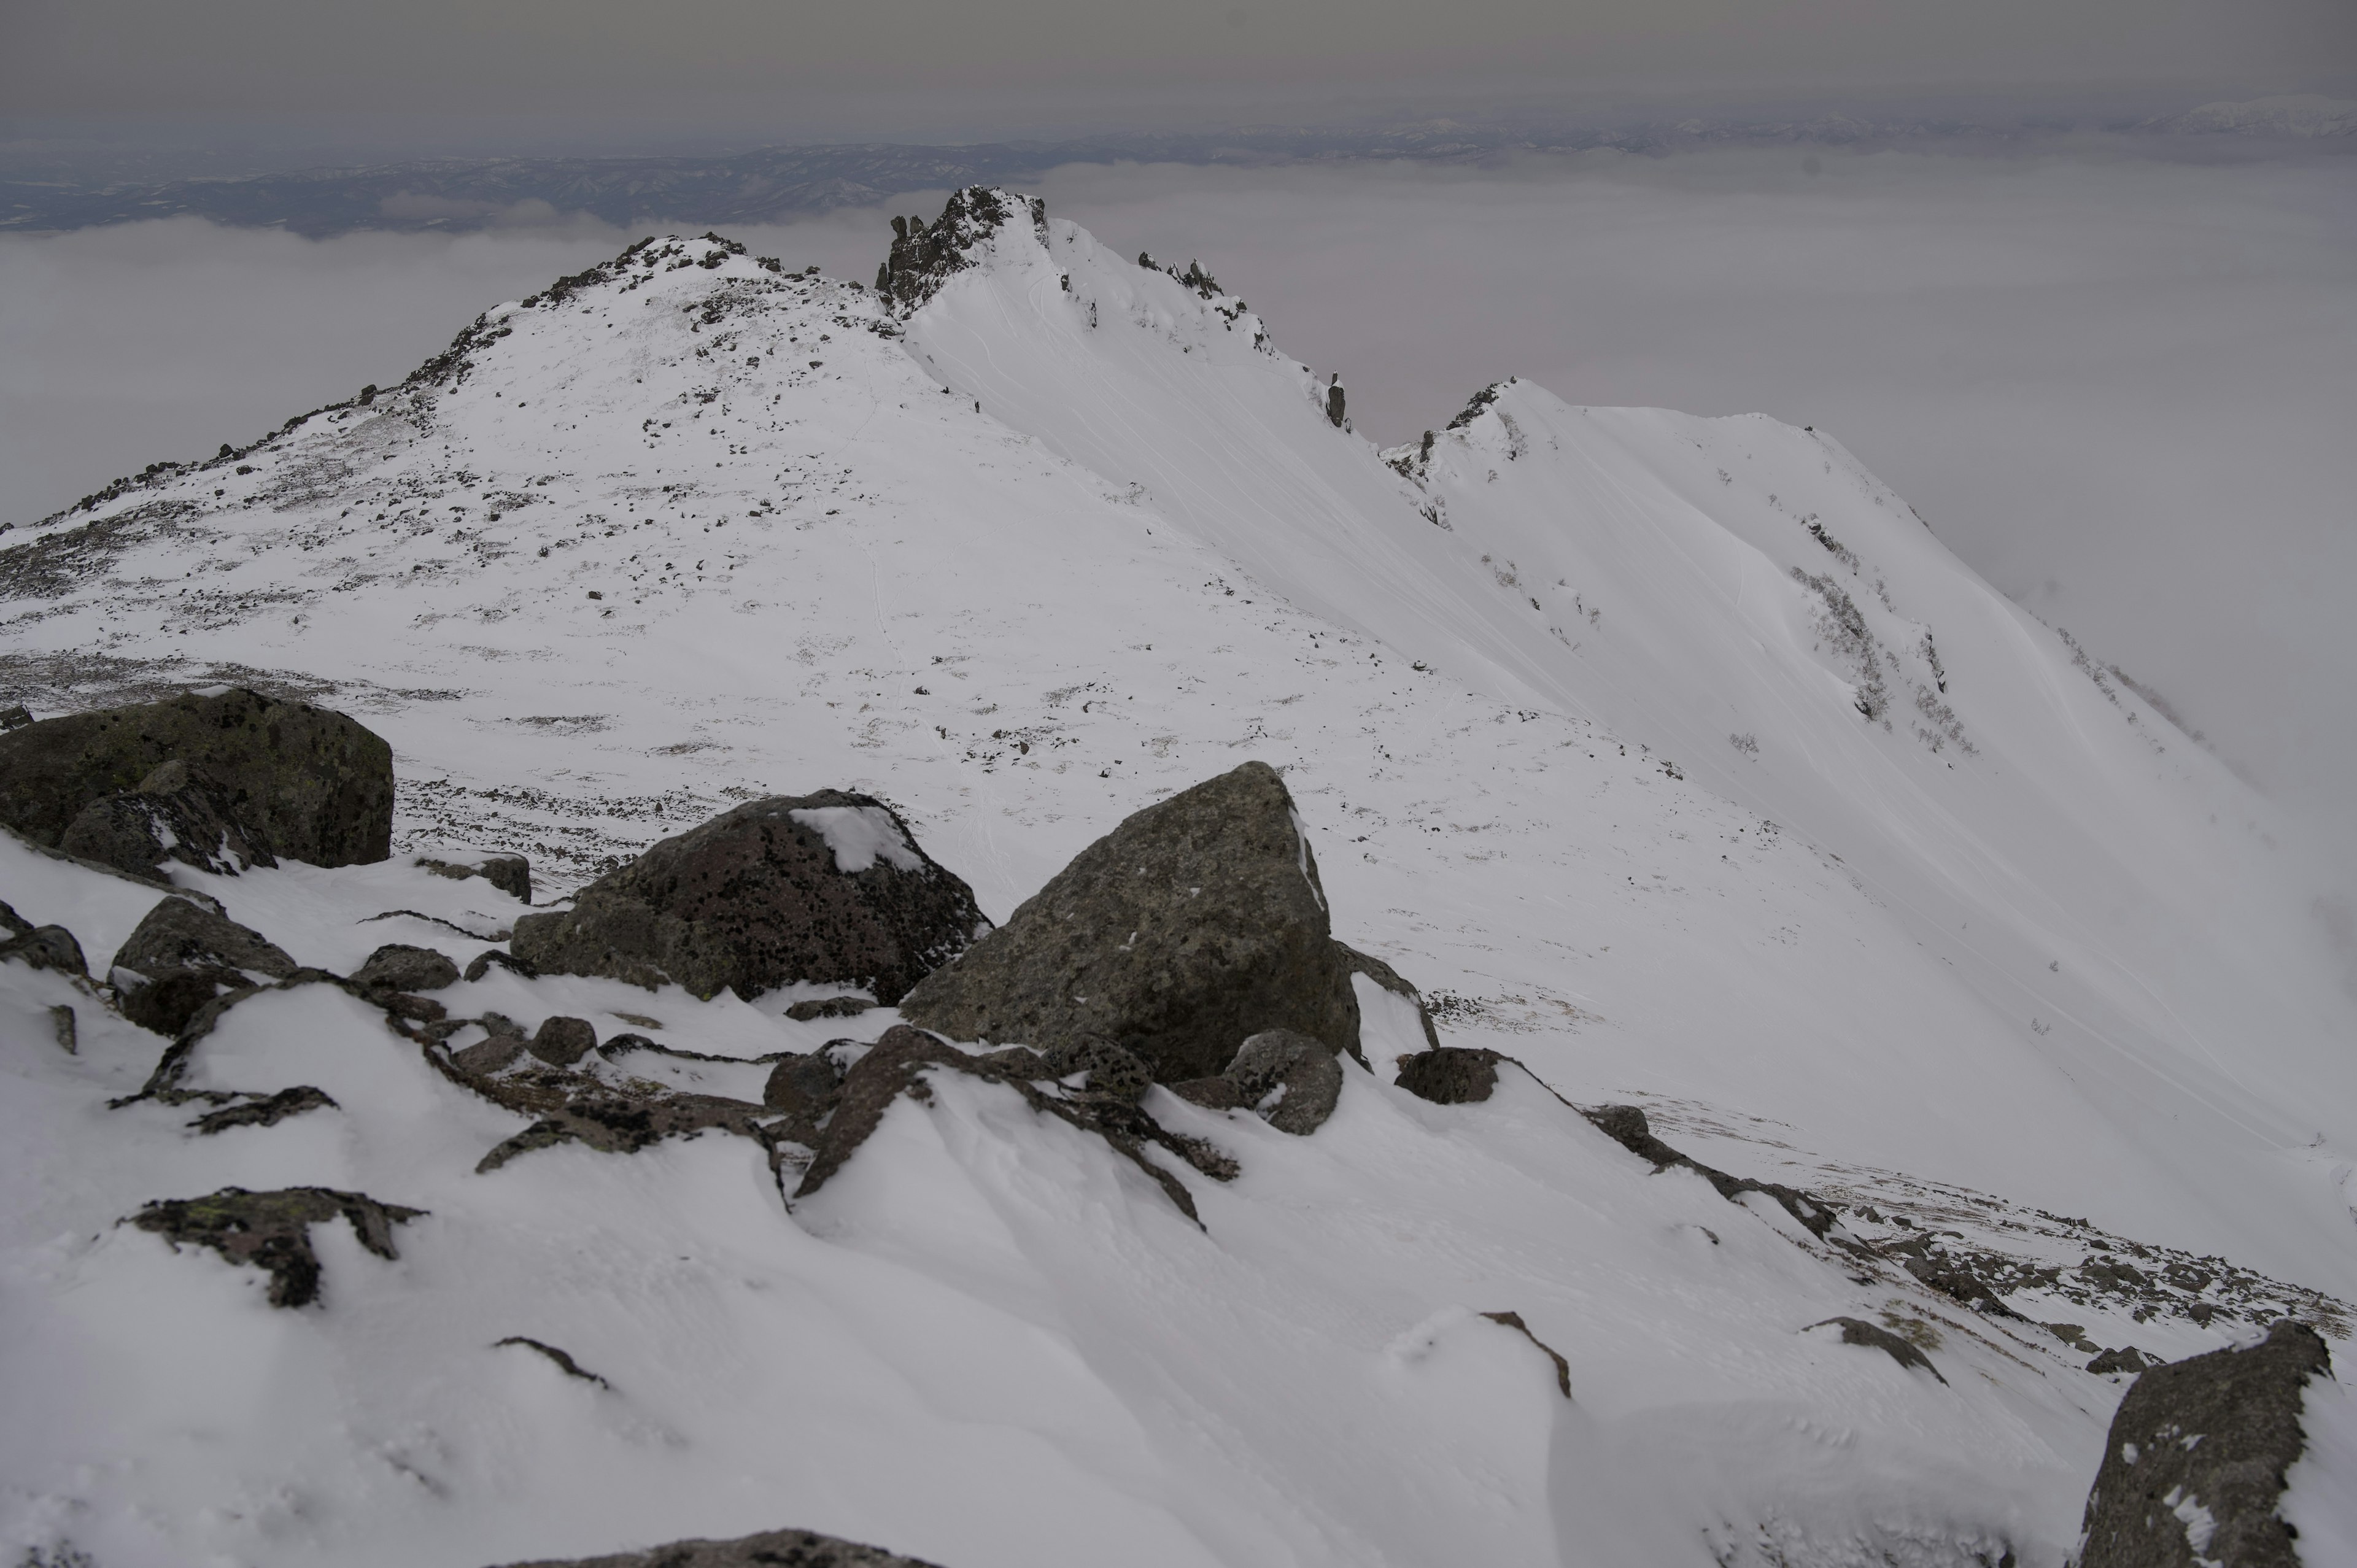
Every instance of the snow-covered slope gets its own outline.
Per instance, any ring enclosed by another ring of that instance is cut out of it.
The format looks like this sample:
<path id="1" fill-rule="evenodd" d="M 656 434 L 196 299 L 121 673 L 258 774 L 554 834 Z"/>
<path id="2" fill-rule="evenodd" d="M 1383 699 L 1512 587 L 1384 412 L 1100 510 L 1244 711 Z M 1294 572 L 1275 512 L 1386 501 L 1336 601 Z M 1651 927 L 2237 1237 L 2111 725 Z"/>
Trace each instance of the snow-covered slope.
<path id="1" fill-rule="evenodd" d="M 317 1082 L 342 1110 L 202 1139 L 153 1103 L 110 1113 L 159 1046 L 47 975 L 0 964 L 6 999 L 5 1378 L 5 1527 L 25 1548 L 73 1539 L 102 1563 L 479 1563 L 797 1524 L 980 1568 L 994 1563 L 2060 1562 L 2117 1390 L 2043 1321 L 2172 1357 L 2223 1342 L 2249 1314 L 2332 1305 L 2194 1260 L 2160 1309 L 2077 1268 L 2121 1232 L 2350 1296 L 2351 1017 L 2260 801 L 1964 570 L 1830 441 L 1763 423 L 1577 409 L 1509 383 L 1430 446 L 1383 456 L 1326 416 L 1325 389 L 1236 301 L 1018 220 L 975 243 L 914 314 L 707 240 L 663 240 L 483 319 L 410 382 L 0 539 L 0 666 L 39 713 L 223 679 L 277 685 L 350 711 L 393 741 L 403 793 L 392 865 L 200 880 L 301 961 L 346 971 L 385 940 L 482 948 L 403 908 L 490 933 L 513 915 L 500 894 L 404 869 L 411 850 L 522 850 L 558 888 L 740 798 L 836 786 L 887 795 L 998 918 L 1127 811 L 1251 757 L 1286 768 L 1343 936 L 1424 984 L 1453 1040 L 1510 1049 L 1569 1101 L 1639 1100 L 1689 1153 L 1844 1199 L 1856 1240 L 1904 1240 L 1899 1219 L 2045 1268 L 1988 1318 L 1622 1152 L 1527 1079 L 1481 1106 L 1433 1107 L 1354 1071 L 1335 1121 L 1305 1141 L 1157 1101 L 1238 1155 L 1235 1185 L 1193 1181 L 1202 1230 L 1098 1144 L 966 1080 L 900 1104 L 837 1182 L 789 1215 L 751 1145 L 709 1136 L 622 1157 L 565 1147 L 471 1174 L 520 1120 L 433 1076 L 349 997 L 316 987 L 235 1009 L 209 1069 L 238 1088 Z M 326 1309 L 266 1308 L 251 1275 L 112 1221 L 221 1185 L 328 1185 L 425 1209 L 387 1262 L 322 1228 Z M 449 994 L 454 1013 L 659 1018 L 666 1043 L 738 1059 L 884 1025 L 799 1026 L 764 1008 L 493 972 Z M 0 897 L 76 929 L 101 967 L 145 903 L 0 843 Z M 1808 1326 L 1846 1315 L 1931 1341 L 1944 1384 Z M 1529 1342 L 1476 1315 L 1512 1309 L 1569 1363 L 1570 1404 Z M 599 1391 L 496 1339 L 559 1343 L 611 1385 Z M 46 1008 L 84 1016 L 81 1054 L 57 1051 Z M 1416 1039 L 1393 1018 L 1377 1065 Z"/>

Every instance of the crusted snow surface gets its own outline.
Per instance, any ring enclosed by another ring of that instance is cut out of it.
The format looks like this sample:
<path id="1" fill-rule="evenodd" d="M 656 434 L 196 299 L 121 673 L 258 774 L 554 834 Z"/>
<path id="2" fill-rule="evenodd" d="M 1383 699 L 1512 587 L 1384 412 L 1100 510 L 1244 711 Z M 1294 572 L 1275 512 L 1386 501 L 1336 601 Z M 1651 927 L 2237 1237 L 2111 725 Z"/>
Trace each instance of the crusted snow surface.
<path id="1" fill-rule="evenodd" d="M 201 1136 L 189 1106 L 127 1105 L 162 1047 L 55 973 L 0 964 L 0 1267 L 5 1541 L 103 1563 L 483 1563 L 799 1525 L 972 1568 L 996 1563 L 2059 1563 L 2122 1386 L 2037 1322 L 1972 1312 L 1875 1251 L 1900 1230 L 1858 1212 L 2083 1215 L 2028 1240 L 1990 1222 L 1975 1238 L 2047 1267 L 2084 1234 L 2220 1258 L 2289 1283 L 2115 1315 L 2150 1349 L 2206 1349 L 2304 1288 L 2357 1294 L 2349 1236 L 2352 1003 L 2335 989 L 2295 843 L 2230 775 L 1973 576 L 1830 442 L 1764 422 L 1577 409 L 1510 383 L 1432 443 L 1385 456 L 1324 418 L 1321 386 L 1240 302 L 1140 266 L 1057 220 L 1013 225 L 904 322 L 853 284 L 778 271 L 717 240 L 665 239 L 483 319 L 410 383 L 1 538 L 0 666 L 39 714 L 229 681 L 335 704 L 391 739 L 402 786 L 392 863 L 178 875 L 308 963 L 347 972 L 382 940 L 479 954 L 522 908 L 500 890 L 410 866 L 421 848 L 526 853 L 544 897 L 740 800 L 835 787 L 883 797 L 1000 918 L 1128 811 L 1253 757 L 1284 768 L 1340 936 L 1425 986 L 1450 1038 L 1523 1058 L 1486 1103 L 1433 1107 L 1351 1066 L 1335 1118 L 1306 1139 L 1153 1093 L 1153 1113 L 1235 1156 L 1233 1184 L 1181 1170 L 1202 1226 L 1109 1147 L 987 1084 L 937 1071 L 816 1197 L 790 1209 L 756 1144 L 715 1132 L 623 1156 L 565 1144 L 474 1171 L 525 1119 L 471 1096 L 342 991 L 307 985 L 240 1004 L 197 1054 L 191 1088 L 325 1090 L 335 1107 Z M 457 1015 L 576 1016 L 656 1041 L 609 1066 L 678 1090 L 751 1097 L 764 1056 L 880 1034 L 889 1010 L 803 1025 L 733 999 L 493 970 L 437 995 Z M 306 1183 L 422 1208 L 387 1261 L 321 1225 L 322 1305 L 270 1309 L 258 1273 L 115 1222 L 149 1199 Z M 1626 1154 L 1562 1103 L 1645 1102 L 1673 1143 L 1724 1168 L 1841 1193 L 1843 1247 Z M 75 929 L 100 969 L 154 895 L 0 842 L 0 897 Z M 1804 1327 L 1846 1315 L 1924 1346 L 1948 1383 Z M 1364 983 L 1371 1062 L 1422 1047 L 1413 1010 Z M 1544 1352 L 1480 1314 L 1513 1311 L 1569 1364 L 1568 1402 Z M 562 1347 L 602 1388 L 501 1338 Z M 77 1009 L 80 1054 L 55 1044 L 56 1005 Z"/>
<path id="2" fill-rule="evenodd" d="M 852 874 L 869 869 L 879 857 L 899 871 L 917 871 L 924 863 L 882 807 L 827 807 L 794 810 L 789 817 L 818 832 L 827 844 L 839 872 Z"/>

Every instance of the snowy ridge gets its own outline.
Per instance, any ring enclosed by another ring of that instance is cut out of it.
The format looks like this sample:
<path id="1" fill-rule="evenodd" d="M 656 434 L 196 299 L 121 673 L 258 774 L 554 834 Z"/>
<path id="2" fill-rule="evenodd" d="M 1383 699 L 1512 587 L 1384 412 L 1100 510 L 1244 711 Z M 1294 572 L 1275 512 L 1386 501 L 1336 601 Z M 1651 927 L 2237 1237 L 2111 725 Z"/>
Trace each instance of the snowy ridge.
<path id="1" fill-rule="evenodd" d="M 388 940 L 473 958 L 522 907 L 409 865 L 422 851 L 522 851 L 557 889 L 739 799 L 834 785 L 881 795 L 998 918 L 1130 810 L 1252 757 L 1284 767 L 1341 935 L 1424 985 L 1454 1043 L 1496 1045 L 1531 1065 L 1483 1104 L 1434 1107 L 1393 1088 L 1388 1063 L 1422 1044 L 1411 1010 L 1361 984 L 1375 1074 L 1351 1072 L 1335 1120 L 1304 1140 L 1157 1095 L 1155 1114 L 1234 1154 L 1237 1182 L 1189 1181 L 1201 1230 L 1132 1166 L 997 1087 L 944 1075 L 791 1215 L 751 1146 L 713 1134 L 624 1156 L 559 1147 L 473 1174 L 521 1120 L 439 1079 L 349 995 L 314 985 L 242 1004 L 207 1047 L 201 1086 L 318 1085 L 337 1108 L 209 1137 L 153 1101 L 113 1112 L 160 1048 L 58 975 L 0 964 L 9 1199 L 0 1229 L 12 1404 L 0 1522 L 15 1550 L 87 1550 L 97 1563 L 487 1563 L 798 1525 L 949 1563 L 2060 1563 L 2120 1385 L 2083 1370 L 2090 1344 L 2188 1355 L 2291 1306 L 2343 1331 L 2325 1292 L 2350 1296 L 2351 1013 L 2262 803 L 1964 569 L 1835 444 L 1766 422 L 1575 408 L 1511 381 L 1426 445 L 1384 454 L 1328 419 L 1324 388 L 1237 298 L 1126 260 L 1009 193 L 1003 224 L 915 310 L 706 239 L 665 238 L 482 319 L 405 385 L 311 415 L 246 450 L 124 483 L 0 552 L 0 667 L 39 713 L 218 680 L 275 685 L 350 711 L 393 741 L 402 795 L 392 863 L 186 877 L 306 962 L 346 972 Z M 269 1309 L 248 1272 L 113 1223 L 150 1198 L 305 1182 L 421 1208 L 390 1262 L 319 1226 L 325 1308 Z M 659 1039 L 669 1081 L 741 1095 L 753 1059 L 891 1021 L 796 1025 L 776 1006 L 491 971 L 443 994 L 456 1015 L 576 1015 Z M 2016 1318 L 1969 1311 L 1880 1250 L 1909 1229 L 1976 1206 L 1968 1190 L 2084 1218 L 2010 1247 L 2056 1277 L 2019 1285 Z M 1863 1198 L 1833 1245 L 1619 1148 L 1564 1104 L 1636 1099 L 1709 1164 Z M 75 929 L 98 970 L 152 898 L 0 843 L 0 897 Z M 2152 1304 L 2082 1287 L 2096 1257 L 2159 1243 L 2239 1264 Z M 1818 1325 L 1846 1316 L 1926 1347 L 1944 1383 Z M 1566 1360 L 1572 1400 L 1538 1348 L 1479 1315 L 1509 1310 Z M 562 1346 L 602 1391 L 500 1339 Z M 52 1043 L 56 1005 L 82 1019 L 77 1056 Z"/>

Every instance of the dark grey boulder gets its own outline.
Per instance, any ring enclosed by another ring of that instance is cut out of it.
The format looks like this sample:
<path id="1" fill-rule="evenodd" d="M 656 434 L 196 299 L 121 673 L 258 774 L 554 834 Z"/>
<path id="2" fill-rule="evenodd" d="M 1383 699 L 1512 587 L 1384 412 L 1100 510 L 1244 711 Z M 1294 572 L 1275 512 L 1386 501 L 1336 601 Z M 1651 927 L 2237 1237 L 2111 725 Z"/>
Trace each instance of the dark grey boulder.
<path id="1" fill-rule="evenodd" d="M 856 1016 L 877 1005 L 871 999 L 847 994 L 830 997 L 807 999 L 791 1004 L 785 1009 L 786 1016 L 795 1021 L 805 1022 Z"/>
<path id="2" fill-rule="evenodd" d="M 113 957 L 113 967 L 156 980 L 183 969 L 221 969 L 253 972 L 282 980 L 296 972 L 296 962 L 260 933 L 181 897 L 164 897 L 147 913 Z"/>
<path id="3" fill-rule="evenodd" d="M 676 1541 L 644 1551 L 568 1560 L 537 1560 L 507 1568 L 936 1568 L 935 1564 L 867 1546 L 807 1531 L 780 1530 L 724 1541 L 695 1539 Z"/>
<path id="4" fill-rule="evenodd" d="M 597 1047 L 597 1041 L 594 1026 L 586 1020 L 568 1016 L 552 1016 L 543 1021 L 527 1047 L 535 1058 L 552 1066 L 569 1069 Z"/>
<path id="5" fill-rule="evenodd" d="M 2321 1336 L 2305 1325 L 2287 1320 L 2275 1324 L 2263 1342 L 2245 1348 L 2222 1350 L 2149 1369 L 2137 1377 L 2116 1411 L 2083 1518 L 2078 1568 L 2195 1568 L 2206 1563 L 2238 1568 L 2298 1568 L 2301 1560 L 2287 1527 L 2276 1511 L 2287 1471 L 2303 1452 L 2302 1410 L 2308 1380 L 2330 1374 L 2330 1355 Z M 2197 1543 L 2189 1532 L 2189 1518 L 2203 1520 L 2207 1536 Z"/>
<path id="6" fill-rule="evenodd" d="M 1265 763 L 1251 762 L 1135 814 L 1080 854 L 1006 923 L 900 999 L 903 1017 L 955 1039 L 1059 1047 L 1092 1035 L 1113 1040 L 1147 1061 L 1157 1081 L 1175 1082 L 1221 1074 L 1246 1038 L 1267 1029 L 1294 1029 L 1339 1050 L 1359 1050 L 1359 1015 L 1345 951 L 1334 941 L 1314 859 L 1282 780 Z"/>
<path id="7" fill-rule="evenodd" d="M 224 848 L 248 864 L 271 864 L 277 856 L 332 866 L 384 860 L 389 855 L 393 789 L 391 749 L 385 741 L 346 715 L 240 689 L 47 719 L 0 735 L 0 821 L 39 843 L 118 867 L 156 852 L 142 868 L 149 873 L 167 854 L 215 869 L 231 869 Z M 102 854 L 64 845 L 69 832 Z M 159 825 L 170 828 L 178 844 L 166 845 Z M 112 800 L 117 803 L 84 819 L 92 807 Z"/>
<path id="8" fill-rule="evenodd" d="M 439 951 L 406 944 L 386 944 L 378 948 L 351 977 L 354 983 L 368 988 L 414 993 L 444 989 L 457 983 L 461 974 L 456 962 Z"/>
<path id="9" fill-rule="evenodd" d="M 752 801 L 654 847 L 583 890 L 568 911 L 519 917 L 510 943 L 513 955 L 543 972 L 608 976 L 652 987 L 669 980 L 706 999 L 727 988 L 747 1000 L 794 981 L 868 988 L 887 1005 L 899 1000 L 921 977 L 963 951 L 986 924 L 966 884 L 921 852 L 896 811 L 870 796 L 827 790 Z"/>
<path id="10" fill-rule="evenodd" d="M 214 964 L 165 972 L 158 977 L 119 993 L 118 1009 L 133 1024 L 166 1036 L 178 1037 L 208 1005 L 221 997 L 251 988 L 253 983 L 243 972 Z"/>
<path id="11" fill-rule="evenodd" d="M 1236 1085 L 1240 1103 L 1259 1112 L 1277 1130 L 1300 1136 L 1312 1133 L 1329 1118 L 1337 1105 L 1344 1077 L 1336 1051 L 1324 1042 L 1295 1031 L 1280 1029 L 1257 1033 L 1245 1041 L 1223 1076 Z"/>

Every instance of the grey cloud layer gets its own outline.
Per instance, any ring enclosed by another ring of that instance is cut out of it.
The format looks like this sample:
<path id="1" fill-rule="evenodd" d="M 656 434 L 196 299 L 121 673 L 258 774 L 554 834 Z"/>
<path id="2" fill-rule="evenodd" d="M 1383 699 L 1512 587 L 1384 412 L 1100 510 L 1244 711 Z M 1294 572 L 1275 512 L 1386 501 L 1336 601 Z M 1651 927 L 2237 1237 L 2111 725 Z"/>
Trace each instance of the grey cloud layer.
<path id="1" fill-rule="evenodd" d="M 1983 0 L 1970 6 L 1886 0 L 909 0 L 885 7 L 782 0 L 418 0 L 401 5 L 319 5 L 316 0 L 5 0 L 0 97 L 18 115 L 319 113 L 415 115 L 570 113 L 613 118 L 858 115 L 863 97 L 889 96 L 904 122 L 930 94 L 1018 90 L 1102 97 L 1142 88 L 1252 86 L 1263 109 L 1283 105 L 1286 90 L 1340 82 L 1564 83 L 1617 91 L 1633 86 L 2138 81 L 2298 77 L 2357 70 L 2357 13 L 2342 0 L 2193 0 L 2159 8 L 2137 0 Z"/>

